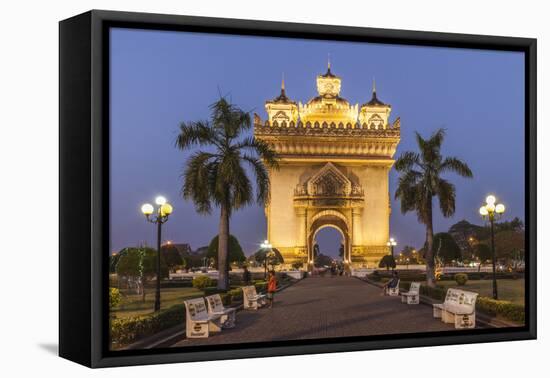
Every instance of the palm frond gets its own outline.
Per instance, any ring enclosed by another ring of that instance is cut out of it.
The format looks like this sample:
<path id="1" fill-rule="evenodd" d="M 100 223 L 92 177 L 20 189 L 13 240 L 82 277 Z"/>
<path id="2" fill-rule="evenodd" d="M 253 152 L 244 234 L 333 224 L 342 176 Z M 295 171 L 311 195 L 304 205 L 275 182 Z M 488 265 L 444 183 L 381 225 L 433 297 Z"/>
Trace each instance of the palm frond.
<path id="1" fill-rule="evenodd" d="M 184 179 L 184 184 L 182 190 L 182 194 L 185 199 L 191 199 L 195 204 L 196 208 L 199 213 L 210 213 L 212 208 L 211 203 L 211 196 L 212 192 L 211 181 L 212 169 L 215 169 L 216 159 L 216 155 L 206 152 L 198 151 L 191 156 L 188 161 L 182 175 Z"/>
<path id="2" fill-rule="evenodd" d="M 278 164 L 279 158 L 277 154 L 271 147 L 268 143 L 262 140 L 256 139 L 252 137 L 246 137 L 234 146 L 235 149 L 249 151 L 259 156 L 268 167 L 277 169 L 279 165 Z"/>
<path id="3" fill-rule="evenodd" d="M 245 154 L 242 157 L 243 160 L 249 163 L 253 170 L 256 180 L 256 200 L 259 205 L 264 206 L 269 202 L 270 198 L 270 184 L 269 175 L 266 167 L 260 159 Z"/>
<path id="4" fill-rule="evenodd" d="M 402 153 L 400 157 L 396 160 L 395 165 L 395 169 L 398 171 L 403 172 L 407 171 L 411 169 L 416 165 L 420 165 L 421 163 L 419 154 L 411 151 L 407 151 Z"/>
<path id="5" fill-rule="evenodd" d="M 449 182 L 443 179 L 438 179 L 437 194 L 440 206 L 441 211 L 444 217 L 449 217 L 453 215 L 455 211 L 455 207 L 456 193 L 455 186 Z"/>
<path id="6" fill-rule="evenodd" d="M 183 150 L 194 145 L 204 146 L 209 145 L 219 145 L 219 140 L 216 132 L 207 121 L 199 121 L 197 122 L 192 122 L 188 123 L 182 122 L 180 125 L 180 131 L 175 141 L 175 146 L 181 150 Z"/>
<path id="7" fill-rule="evenodd" d="M 469 178 L 473 177 L 473 173 L 467 164 L 458 158 L 456 157 L 448 157 L 443 160 L 440 166 L 440 172 L 452 172 L 456 173 L 461 176 Z"/>

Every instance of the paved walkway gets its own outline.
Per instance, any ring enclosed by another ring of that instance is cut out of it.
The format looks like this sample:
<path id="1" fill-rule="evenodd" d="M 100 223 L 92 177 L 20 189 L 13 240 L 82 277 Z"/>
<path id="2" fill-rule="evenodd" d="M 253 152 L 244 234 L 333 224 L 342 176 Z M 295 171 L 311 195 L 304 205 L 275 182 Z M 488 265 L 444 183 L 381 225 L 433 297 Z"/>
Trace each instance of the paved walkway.
<path id="1" fill-rule="evenodd" d="M 433 319 L 431 306 L 402 304 L 399 297 L 380 296 L 381 290 L 355 278 L 339 277 L 311 277 L 303 280 L 276 295 L 273 309 L 265 308 L 255 311 L 241 311 L 237 313 L 237 323 L 234 329 L 227 329 L 206 339 L 183 339 L 172 345 L 178 347 L 211 344 L 220 344 L 283 340 L 290 340 L 352 336 L 357 336 L 434 331 L 454 331 L 453 325 L 445 324 L 438 319 Z"/>

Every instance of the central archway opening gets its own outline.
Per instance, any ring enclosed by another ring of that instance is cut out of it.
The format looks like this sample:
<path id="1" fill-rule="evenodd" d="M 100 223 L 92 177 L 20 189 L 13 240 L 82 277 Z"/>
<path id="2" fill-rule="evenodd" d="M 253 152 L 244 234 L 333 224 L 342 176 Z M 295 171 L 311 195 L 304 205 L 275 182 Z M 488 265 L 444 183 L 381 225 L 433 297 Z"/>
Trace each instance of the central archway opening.
<path id="1" fill-rule="evenodd" d="M 328 225 L 321 228 L 315 233 L 314 240 L 314 266 L 318 268 L 327 268 L 334 264 L 341 264 L 344 259 L 344 249 L 345 243 L 344 236 L 339 229 L 333 226 Z"/>

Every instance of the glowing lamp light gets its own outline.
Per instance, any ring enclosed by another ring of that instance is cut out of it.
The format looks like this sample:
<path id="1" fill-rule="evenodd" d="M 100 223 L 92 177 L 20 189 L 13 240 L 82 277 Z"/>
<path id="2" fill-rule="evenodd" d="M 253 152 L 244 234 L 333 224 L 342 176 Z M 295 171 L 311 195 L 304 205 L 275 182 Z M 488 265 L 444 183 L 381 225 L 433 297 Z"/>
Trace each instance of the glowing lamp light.
<path id="1" fill-rule="evenodd" d="M 494 195 L 490 195 L 486 197 L 486 203 L 489 205 L 494 205 L 496 201 L 496 199 Z"/>
<path id="2" fill-rule="evenodd" d="M 486 207 L 487 211 L 488 209 L 488 212 L 494 212 L 496 207 L 494 203 L 490 204 L 487 204 Z"/>
<path id="3" fill-rule="evenodd" d="M 496 213 L 497 213 L 501 214 L 505 212 L 505 206 L 502 204 L 497 204 L 495 209 Z"/>
<path id="4" fill-rule="evenodd" d="M 150 204 L 147 203 L 147 204 L 142 205 L 141 210 L 143 214 L 147 216 L 152 214 L 154 210 L 154 207 Z"/>
<path id="5" fill-rule="evenodd" d="M 161 196 L 157 196 L 159 197 L 156 197 L 155 202 L 156 204 L 161 206 L 165 204 L 166 204 L 167 201 L 165 197 Z"/>
<path id="6" fill-rule="evenodd" d="M 484 206 L 482 206 L 479 210 L 480 215 L 485 216 L 489 215 L 488 214 L 488 211 L 486 207 Z"/>
<path id="7" fill-rule="evenodd" d="M 168 203 L 165 203 L 160 206 L 161 215 L 166 216 L 170 215 L 173 211 L 173 207 Z"/>

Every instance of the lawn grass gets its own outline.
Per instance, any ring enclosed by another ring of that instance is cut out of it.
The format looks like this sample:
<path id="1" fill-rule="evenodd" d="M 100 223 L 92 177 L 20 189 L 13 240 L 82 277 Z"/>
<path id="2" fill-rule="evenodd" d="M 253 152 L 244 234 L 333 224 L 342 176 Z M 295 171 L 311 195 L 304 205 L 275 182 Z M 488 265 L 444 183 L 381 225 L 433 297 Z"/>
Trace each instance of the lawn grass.
<path id="1" fill-rule="evenodd" d="M 517 304 L 524 304 L 525 298 L 525 284 L 524 279 L 502 279 L 497 281 L 497 287 L 499 300 L 505 300 Z M 455 281 L 448 280 L 450 281 L 438 281 L 437 285 L 447 288 L 452 287 L 462 289 L 479 293 L 480 296 L 492 298 L 492 280 L 468 280 L 465 286 L 459 286 Z"/>
<path id="2" fill-rule="evenodd" d="M 118 319 L 119 318 L 131 317 L 141 315 L 145 315 L 154 312 L 155 290 L 154 288 L 148 288 L 146 291 L 146 298 L 145 303 L 142 299 L 142 296 L 135 294 L 135 291 L 121 290 L 122 300 L 120 304 L 112 310 Z M 185 299 L 204 295 L 203 291 L 189 287 L 181 287 L 177 288 L 161 288 L 161 309 L 165 309 L 177 304 L 182 304 Z"/>

